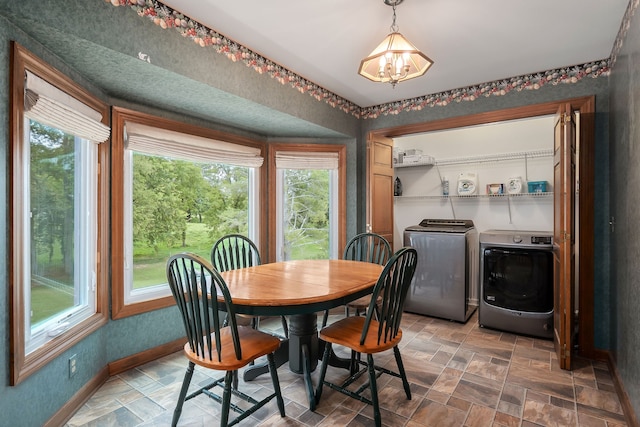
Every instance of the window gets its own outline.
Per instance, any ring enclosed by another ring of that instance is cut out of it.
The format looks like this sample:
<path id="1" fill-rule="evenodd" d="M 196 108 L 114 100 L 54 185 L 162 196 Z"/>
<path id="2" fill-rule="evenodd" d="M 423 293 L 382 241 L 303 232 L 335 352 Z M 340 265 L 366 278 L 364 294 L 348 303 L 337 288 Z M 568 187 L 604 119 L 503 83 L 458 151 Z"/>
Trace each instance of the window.
<path id="1" fill-rule="evenodd" d="M 114 223 L 114 235 L 123 236 L 113 244 L 114 284 L 113 317 L 117 318 L 173 304 L 173 300 L 167 283 L 165 270 L 168 257 L 178 252 L 193 252 L 209 260 L 212 244 L 221 236 L 230 233 L 244 234 L 259 243 L 259 199 L 260 173 L 263 160 L 261 146 L 240 144 L 223 141 L 209 131 L 197 128 L 188 133 L 183 125 L 120 109 L 114 109 L 114 168 L 123 171 L 121 202 L 114 203 L 114 216 L 122 217 L 121 232 Z M 122 163 L 116 160 L 115 150 L 119 153 Z"/>
<path id="2" fill-rule="evenodd" d="M 339 258 L 341 249 L 344 245 L 345 216 L 344 211 L 344 146 L 332 145 L 282 145 L 273 146 L 272 154 L 275 168 L 275 260 Z"/>
<path id="3" fill-rule="evenodd" d="M 41 67 L 40 61 L 15 44 L 12 83 L 12 101 L 15 113 L 12 122 L 13 155 L 12 160 L 12 303 L 13 307 L 12 326 L 12 384 L 16 384 L 51 359 L 106 322 L 104 261 L 99 254 L 105 254 L 102 228 L 108 220 L 98 207 L 105 203 L 103 162 L 110 130 L 103 122 L 108 115 L 107 108 L 62 75 L 48 67 Z"/>
<path id="4" fill-rule="evenodd" d="M 25 352 L 30 353 L 73 325 L 95 313 L 96 227 L 94 219 L 96 214 L 97 192 L 95 169 L 97 154 L 96 144 L 55 127 L 27 117 L 25 121 L 25 152 L 29 153 L 29 162 L 24 164 L 24 182 L 29 182 L 28 195 L 23 200 L 23 212 L 30 212 L 30 225 L 25 231 L 25 246 L 21 257 L 24 271 L 30 272 L 24 285 L 25 299 L 25 313 L 31 313 L 25 321 Z"/>

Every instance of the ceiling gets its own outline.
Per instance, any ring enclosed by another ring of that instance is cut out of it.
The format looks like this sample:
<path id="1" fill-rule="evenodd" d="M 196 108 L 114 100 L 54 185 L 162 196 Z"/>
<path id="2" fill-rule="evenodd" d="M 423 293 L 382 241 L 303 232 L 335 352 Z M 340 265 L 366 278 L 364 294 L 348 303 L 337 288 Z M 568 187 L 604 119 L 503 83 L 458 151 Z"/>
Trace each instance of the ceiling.
<path id="1" fill-rule="evenodd" d="M 519 76 L 602 60 L 610 57 L 629 0 L 540 0 L 536 2 L 505 0 L 406 0 L 397 7 L 397 24 L 404 35 L 436 63 L 424 76 L 398 84 L 394 89 L 388 84 L 372 82 L 356 74 L 360 60 L 371 52 L 387 34 L 391 25 L 393 9 L 381 0 L 239 0 L 228 2 L 216 0 L 159 0 L 168 6 L 360 107 L 376 106 Z M 112 27 L 124 33 L 142 35 L 126 27 L 143 19 L 129 9 L 115 8 L 101 0 L 93 0 L 75 11 L 68 20 L 67 2 L 53 2 L 0 0 L 0 16 L 7 19 L 120 104 L 132 101 L 132 106 L 147 105 L 160 112 L 169 111 L 196 121 L 203 119 L 229 129 L 267 138 L 350 138 L 340 131 L 222 90 L 198 79 L 145 62 L 129 53 L 126 38 L 110 41 Z M 123 20 L 95 25 L 91 19 L 104 8 L 111 8 L 112 15 Z M 176 45 L 169 38 L 179 37 L 175 32 L 163 32 L 162 37 L 169 49 Z M 74 30 L 79 21 L 87 33 Z M 160 80 L 164 90 L 156 90 Z"/>
<path id="2" fill-rule="evenodd" d="M 216 0 L 162 0 L 163 3 L 322 87 L 362 107 L 373 106 L 522 75 L 605 59 L 610 56 L 629 0 L 541 0 L 536 2 L 505 0 L 406 0 L 396 7 L 397 24 L 401 33 L 435 63 L 424 76 L 392 86 L 367 80 L 357 74 L 360 60 L 369 54 L 390 31 L 393 9 L 381 0 L 304 0 L 242 0 L 221 2 Z"/>

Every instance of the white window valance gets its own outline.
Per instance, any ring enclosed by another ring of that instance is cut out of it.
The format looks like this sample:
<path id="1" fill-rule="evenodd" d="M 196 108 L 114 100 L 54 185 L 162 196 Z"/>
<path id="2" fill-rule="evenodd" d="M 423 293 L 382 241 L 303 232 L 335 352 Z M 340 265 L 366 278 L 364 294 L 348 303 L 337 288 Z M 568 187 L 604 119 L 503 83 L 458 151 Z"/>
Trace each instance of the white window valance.
<path id="1" fill-rule="evenodd" d="M 110 135 L 110 128 L 102 123 L 102 114 L 32 73 L 27 70 L 26 74 L 24 99 L 25 115 L 31 119 L 45 125 L 57 128 L 65 132 L 90 141 L 101 143 L 107 140 Z"/>
<path id="2" fill-rule="evenodd" d="M 275 156 L 276 164 L 276 168 L 281 169 L 311 169 L 334 170 L 338 169 L 339 165 L 339 154 L 336 152 L 301 152 L 277 151 Z"/>
<path id="3" fill-rule="evenodd" d="M 206 163 L 222 163 L 235 166 L 252 167 L 256 168 L 262 166 L 263 162 L 260 148 L 226 142 L 158 128 L 128 121 L 125 125 L 125 145 L 127 149 L 142 153 Z"/>

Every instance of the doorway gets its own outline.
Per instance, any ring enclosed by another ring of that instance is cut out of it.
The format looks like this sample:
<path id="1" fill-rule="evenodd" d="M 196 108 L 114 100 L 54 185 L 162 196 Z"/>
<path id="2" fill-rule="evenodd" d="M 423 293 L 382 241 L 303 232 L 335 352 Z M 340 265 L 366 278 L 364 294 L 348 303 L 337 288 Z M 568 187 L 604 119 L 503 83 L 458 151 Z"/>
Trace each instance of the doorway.
<path id="1" fill-rule="evenodd" d="M 595 144 L 595 98 L 592 96 L 482 113 L 466 116 L 376 130 L 368 134 L 368 146 L 372 141 L 434 131 L 447 130 L 464 127 L 555 114 L 561 105 L 569 104 L 580 116 L 578 132 L 579 136 L 579 145 L 577 165 L 579 188 L 592 189 L 594 180 L 594 161 L 593 156 Z M 577 321 L 580 333 L 576 342 L 567 343 L 567 348 L 573 348 L 577 345 L 579 356 L 595 359 L 596 353 L 594 346 L 594 315 L 593 311 L 594 279 L 593 261 L 594 257 L 593 231 L 594 223 L 594 196 L 592 191 L 586 191 L 574 200 L 576 216 L 576 269 L 575 275 L 581 279 L 576 290 L 578 295 L 577 308 L 579 315 Z M 375 210 L 376 205 L 369 196 L 371 191 L 367 190 L 367 221 L 374 216 L 380 217 L 380 213 Z M 386 209 L 387 223 L 393 223 L 393 210 Z M 367 170 L 367 182 L 371 182 L 371 171 Z M 392 192 L 388 198 L 394 198 Z"/>

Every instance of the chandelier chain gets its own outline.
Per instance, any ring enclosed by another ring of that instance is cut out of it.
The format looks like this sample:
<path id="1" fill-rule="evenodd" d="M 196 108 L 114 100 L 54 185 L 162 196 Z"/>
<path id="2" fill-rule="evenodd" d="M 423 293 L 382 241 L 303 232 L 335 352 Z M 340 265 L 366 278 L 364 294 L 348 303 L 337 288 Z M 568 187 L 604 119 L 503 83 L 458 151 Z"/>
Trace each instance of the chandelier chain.
<path id="1" fill-rule="evenodd" d="M 393 15 L 392 24 L 390 28 L 391 32 L 398 32 L 399 30 L 399 28 L 397 24 L 396 23 L 396 3 L 393 3 L 392 5 L 393 11 Z"/>
<path id="2" fill-rule="evenodd" d="M 396 23 L 396 6 L 402 3 L 405 0 L 383 0 L 385 4 L 392 7 L 393 11 L 393 19 L 392 24 L 390 28 L 392 33 L 393 32 L 398 32 L 399 28 L 397 24 Z"/>

